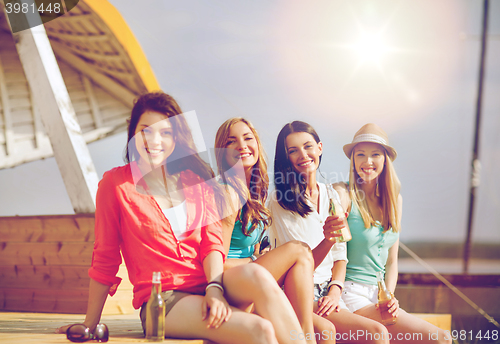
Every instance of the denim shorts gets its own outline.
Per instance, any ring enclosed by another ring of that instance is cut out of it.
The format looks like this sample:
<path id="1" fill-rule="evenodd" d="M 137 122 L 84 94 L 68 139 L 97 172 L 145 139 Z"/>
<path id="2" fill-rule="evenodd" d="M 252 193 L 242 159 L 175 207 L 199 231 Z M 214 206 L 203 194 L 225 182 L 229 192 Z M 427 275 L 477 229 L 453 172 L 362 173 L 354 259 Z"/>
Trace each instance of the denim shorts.
<path id="1" fill-rule="evenodd" d="M 320 284 L 314 284 L 314 301 L 316 302 L 322 297 L 326 296 L 328 293 L 328 285 L 330 281 L 327 281 Z M 343 300 L 342 299 L 342 294 L 341 297 L 339 301 L 339 305 L 341 309 L 348 309 Z M 335 287 L 337 286 L 333 286 L 331 287 Z"/>

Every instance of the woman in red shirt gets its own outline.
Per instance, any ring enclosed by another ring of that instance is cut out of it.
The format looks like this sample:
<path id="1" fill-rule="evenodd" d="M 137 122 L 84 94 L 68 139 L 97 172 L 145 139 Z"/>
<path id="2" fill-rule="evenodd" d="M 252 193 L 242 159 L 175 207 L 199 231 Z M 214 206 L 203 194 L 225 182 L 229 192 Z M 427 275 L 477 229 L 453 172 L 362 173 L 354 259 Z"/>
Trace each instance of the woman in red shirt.
<path id="1" fill-rule="evenodd" d="M 99 184 L 96 200 L 95 227 L 95 241 L 91 267 L 88 308 L 84 323 L 92 332 L 99 321 L 108 294 L 113 295 L 121 280 L 116 275 L 123 255 L 134 290 L 133 306 L 144 309 L 151 290 L 151 278 L 154 271 L 161 271 L 162 293 L 166 303 L 165 337 L 192 338 L 204 338 L 220 343 L 231 343 L 237 338 L 238 343 L 295 343 L 290 333 L 301 333 L 301 327 L 292 307 L 270 273 L 258 264 L 246 264 L 223 272 L 224 252 L 220 220 L 214 200 L 217 184 L 213 182 L 213 172 L 197 153 L 189 127 L 176 101 L 166 93 L 156 92 L 143 95 L 134 103 L 128 129 L 127 164 L 106 172 Z M 258 315 L 245 313 L 239 309 L 253 304 Z M 64 333 L 69 326 L 63 326 L 57 332 Z M 145 320 L 141 310 L 143 325 Z"/>

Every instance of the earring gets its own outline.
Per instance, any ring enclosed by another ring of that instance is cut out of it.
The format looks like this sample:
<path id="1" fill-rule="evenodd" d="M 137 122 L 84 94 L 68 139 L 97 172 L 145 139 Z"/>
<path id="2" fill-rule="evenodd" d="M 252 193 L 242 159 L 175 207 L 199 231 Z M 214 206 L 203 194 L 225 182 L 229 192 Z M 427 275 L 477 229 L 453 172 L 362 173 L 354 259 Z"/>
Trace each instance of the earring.
<path id="1" fill-rule="evenodd" d="M 380 197 L 379 188 L 379 183 L 377 182 L 376 186 L 375 195 L 378 197 Z"/>

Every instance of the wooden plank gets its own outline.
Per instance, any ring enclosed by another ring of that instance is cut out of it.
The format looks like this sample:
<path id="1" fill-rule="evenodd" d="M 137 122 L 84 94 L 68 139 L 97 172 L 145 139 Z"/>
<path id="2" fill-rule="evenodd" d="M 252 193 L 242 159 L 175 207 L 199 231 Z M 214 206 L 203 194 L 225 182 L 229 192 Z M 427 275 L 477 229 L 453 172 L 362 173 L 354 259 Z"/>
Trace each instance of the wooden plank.
<path id="1" fill-rule="evenodd" d="M 69 265 L 90 266 L 93 248 L 93 243 L 66 242 L 48 243 L 30 243 L 2 242 L 0 248 L 0 265 Z"/>
<path id="2" fill-rule="evenodd" d="M 93 243 L 94 239 L 94 219 L 93 215 L 83 216 L 69 215 L 67 216 L 50 216 L 16 217 L 0 217 L 0 237 L 3 242 L 30 242 L 34 243 L 39 242 L 68 242 Z"/>
<path id="3" fill-rule="evenodd" d="M 93 90 L 93 86 L 91 82 L 86 76 L 82 75 L 82 79 L 88 99 L 90 104 L 91 110 L 92 115 L 95 123 L 95 127 L 97 128 L 101 128 L 103 126 L 103 122 L 101 114 L 99 108 L 98 103 Z"/>
<path id="4" fill-rule="evenodd" d="M 2 104 L 3 111 L 2 111 L 4 122 L 5 150 L 7 155 L 15 155 L 14 138 L 12 124 L 12 119 L 11 108 L 8 90 L 7 89 L 7 84 L 2 65 L 2 60 L 0 57 L 0 97 Z"/>
<path id="5" fill-rule="evenodd" d="M 73 314 L 46 314 L 42 313 L 0 312 L 0 343 L 35 344 L 39 344 L 70 343 L 64 334 L 55 334 L 55 329 L 64 325 L 83 322 L 85 316 Z M 126 315 L 111 315 L 102 317 L 101 322 L 106 324 L 110 333 L 110 337 L 108 343 L 113 344 L 136 343 L 142 343 L 146 342 L 143 334 L 138 312 L 138 310 L 132 314 Z M 210 344 L 210 341 L 198 339 L 192 340 L 170 339 L 164 339 L 163 344 Z"/>
<path id="6" fill-rule="evenodd" d="M 39 107 L 42 119 L 47 133 L 50 138 L 56 159 L 75 213 L 93 213 L 95 209 L 95 195 L 97 191 L 98 178 L 87 146 L 82 135 L 65 85 L 43 25 L 40 25 L 14 34 L 17 49 L 35 101 Z"/>
<path id="7" fill-rule="evenodd" d="M 11 310 L 16 311 L 45 312 L 69 313 L 76 314 L 83 314 L 86 312 L 88 297 L 88 290 L 69 290 L 27 289 L 16 289 L 4 288 L 0 290 L 0 310 L 7 311 Z"/>
<path id="8" fill-rule="evenodd" d="M 28 287 L 34 289 L 70 290 L 88 290 L 90 279 L 88 275 L 88 266 L 75 266 L 71 265 L 51 266 L 29 265 L 19 265 L 4 266 L 0 265 L 0 288 L 22 289 Z"/>
<path id="9" fill-rule="evenodd" d="M 443 314 L 423 313 L 411 313 L 415 316 L 422 319 L 427 321 L 432 324 L 446 331 L 451 331 L 452 315 L 450 314 Z"/>

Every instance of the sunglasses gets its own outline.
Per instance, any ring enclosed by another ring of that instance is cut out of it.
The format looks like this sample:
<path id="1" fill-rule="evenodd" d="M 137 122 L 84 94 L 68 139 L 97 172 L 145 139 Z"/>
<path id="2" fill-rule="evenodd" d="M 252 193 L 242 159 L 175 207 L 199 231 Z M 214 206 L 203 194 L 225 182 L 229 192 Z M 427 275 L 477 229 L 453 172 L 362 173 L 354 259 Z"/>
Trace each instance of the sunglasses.
<path id="1" fill-rule="evenodd" d="M 85 342 L 91 340 L 96 340 L 99 342 L 107 342 L 109 338 L 109 330 L 105 324 L 99 323 L 96 327 L 93 334 L 92 334 L 87 326 L 83 324 L 75 324 L 70 326 L 66 331 L 67 337 L 70 341 L 75 342 Z"/>

